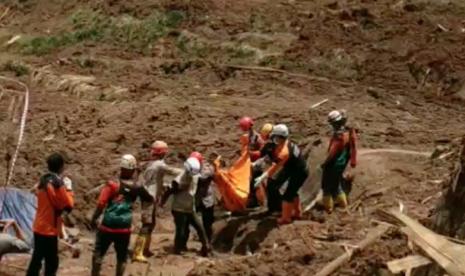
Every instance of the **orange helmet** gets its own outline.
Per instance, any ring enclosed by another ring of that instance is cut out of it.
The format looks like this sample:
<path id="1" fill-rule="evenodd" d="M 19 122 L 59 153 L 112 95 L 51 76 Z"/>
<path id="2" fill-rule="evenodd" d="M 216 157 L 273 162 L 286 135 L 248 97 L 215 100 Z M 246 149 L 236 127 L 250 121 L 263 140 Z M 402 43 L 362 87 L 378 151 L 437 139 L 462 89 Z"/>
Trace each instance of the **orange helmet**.
<path id="1" fill-rule="evenodd" d="M 201 165 L 203 162 L 203 155 L 199 152 L 195 151 L 191 153 L 190 156 L 192 158 L 194 158 L 198 160 Z"/>
<path id="2" fill-rule="evenodd" d="M 247 131 L 251 129 L 254 124 L 254 122 L 252 118 L 248 117 L 242 117 L 239 122 L 239 124 L 240 128 L 244 131 Z"/>
<path id="3" fill-rule="evenodd" d="M 151 149 L 151 154 L 156 156 L 160 155 L 164 155 L 167 154 L 168 150 L 168 144 L 163 141 L 156 141 L 152 144 Z"/>

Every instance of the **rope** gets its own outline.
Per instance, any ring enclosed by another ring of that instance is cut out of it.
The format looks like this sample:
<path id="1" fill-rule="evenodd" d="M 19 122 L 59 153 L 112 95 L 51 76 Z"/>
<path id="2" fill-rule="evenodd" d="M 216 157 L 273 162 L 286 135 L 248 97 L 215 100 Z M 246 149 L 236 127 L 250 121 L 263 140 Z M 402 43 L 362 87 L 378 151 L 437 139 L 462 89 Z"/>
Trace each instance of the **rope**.
<path id="1" fill-rule="evenodd" d="M 20 147 L 23 141 L 24 136 L 24 132 L 26 123 L 27 113 L 29 105 L 29 90 L 27 86 L 23 83 L 14 79 L 9 78 L 1 76 L 0 75 L 0 80 L 13 82 L 24 88 L 25 92 L 24 107 L 21 117 L 20 125 L 19 134 L 16 147 L 11 163 L 8 174 L 8 177 L 6 182 L 4 186 L 9 186 L 13 177 L 14 171 L 15 166 L 19 152 Z"/>

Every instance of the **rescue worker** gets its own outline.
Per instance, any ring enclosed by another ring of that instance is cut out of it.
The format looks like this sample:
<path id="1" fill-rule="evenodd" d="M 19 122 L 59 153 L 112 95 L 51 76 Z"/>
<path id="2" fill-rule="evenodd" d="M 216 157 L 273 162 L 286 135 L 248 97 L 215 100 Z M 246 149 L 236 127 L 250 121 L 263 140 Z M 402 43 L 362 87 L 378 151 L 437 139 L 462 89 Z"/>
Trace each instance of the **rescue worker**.
<path id="1" fill-rule="evenodd" d="M 202 218 L 202 222 L 208 241 L 211 242 L 212 240 L 212 232 L 213 234 L 212 226 L 214 222 L 214 208 L 215 200 L 213 188 L 212 183 L 214 174 L 214 170 L 213 165 L 207 162 L 204 162 L 202 154 L 198 152 L 194 152 L 189 156 L 197 159 L 201 165 L 201 170 L 197 190 L 195 196 L 196 210 L 200 213 Z M 189 233 L 189 226 L 187 230 Z"/>
<path id="2" fill-rule="evenodd" d="M 175 254 L 180 254 L 187 249 L 188 231 L 189 225 L 192 225 L 196 231 L 202 245 L 201 252 L 200 252 L 202 256 L 207 256 L 210 249 L 209 244 L 207 240 L 205 231 L 196 213 L 195 206 L 195 196 L 200 175 L 201 165 L 197 158 L 189 157 L 184 164 L 184 169 L 172 182 L 171 190 L 167 191 L 161 204 L 163 205 L 169 195 L 173 195 L 172 210 L 175 226 L 174 250 Z"/>
<path id="3" fill-rule="evenodd" d="M 264 172 L 267 163 L 265 158 L 260 158 L 261 154 L 261 150 L 264 148 L 265 142 L 269 140 L 269 137 L 273 128 L 273 125 L 269 123 L 265 123 L 260 130 L 260 140 L 262 141 L 259 149 L 250 153 L 252 162 L 253 160 L 252 169 L 252 174 L 250 190 L 249 198 L 248 203 L 248 208 L 254 208 L 259 206 L 259 201 L 257 194 L 257 189 L 260 187 L 255 187 L 254 179 L 259 176 Z"/>
<path id="4" fill-rule="evenodd" d="M 153 203 L 153 198 L 144 186 L 135 184 L 135 175 L 137 162 L 134 156 L 128 154 L 121 157 L 119 180 L 109 180 L 102 190 L 99 197 L 97 207 L 91 220 L 91 225 L 93 229 L 98 229 L 96 237 L 92 260 L 92 269 L 91 276 L 99 276 L 103 260 L 111 244 L 113 244 L 116 252 L 116 275 L 120 276 L 124 275 L 125 268 L 128 254 L 128 249 L 131 233 L 133 207 L 133 203 L 139 198 L 142 203 Z M 103 214 L 102 222 L 98 225 L 98 219 Z"/>
<path id="5" fill-rule="evenodd" d="M 151 147 L 151 160 L 142 175 L 141 182 L 154 198 L 154 202 L 149 207 L 143 206 L 142 222 L 142 226 L 136 241 L 132 260 L 140 262 L 147 262 L 146 257 L 154 256 L 150 249 L 152 233 L 155 227 L 156 221 L 156 206 L 160 199 L 163 192 L 164 176 L 166 175 L 170 175 L 174 176 L 178 174 L 180 170 L 169 166 L 165 162 L 165 158 L 168 152 L 168 146 L 166 142 L 162 141 L 155 141 Z"/>
<path id="6" fill-rule="evenodd" d="M 260 156 L 259 157 L 259 152 L 261 148 L 264 144 L 264 141 L 258 133 L 253 129 L 254 123 L 253 119 L 249 117 L 242 117 L 239 122 L 239 126 L 242 131 L 245 132 L 244 134 L 247 138 L 250 157 L 252 162 L 257 160 Z"/>
<path id="7" fill-rule="evenodd" d="M 323 197 L 323 203 L 326 211 L 330 213 L 333 211 L 335 202 L 345 209 L 348 205 L 347 196 L 342 186 L 344 179 L 344 173 L 349 163 L 353 169 L 356 165 L 356 134 L 354 129 L 346 127 L 347 118 L 343 112 L 335 110 L 328 113 L 328 121 L 332 128 L 333 133 L 329 144 L 328 155 L 321 167 L 323 171 L 322 181 Z"/>
<path id="8" fill-rule="evenodd" d="M 264 141 L 268 141 L 270 137 L 270 135 L 273 129 L 273 125 L 269 123 L 265 123 L 260 130 L 260 135 L 262 140 Z"/>
<path id="9" fill-rule="evenodd" d="M 301 154 L 299 147 L 288 139 L 289 135 L 289 131 L 287 126 L 283 124 L 274 125 L 271 135 L 272 144 L 265 147 L 264 153 L 269 154 L 272 164 L 269 169 L 255 180 L 255 187 L 261 184 L 265 179 L 269 179 L 267 188 L 268 210 L 271 213 L 279 210 L 279 206 L 282 200 L 281 210 L 282 210 L 281 218 L 277 219 L 279 224 L 287 224 L 292 222 L 292 219 L 301 219 L 301 206 L 298 192 L 309 175 L 309 171 L 306 161 Z M 287 180 L 288 184 L 282 197 L 279 191 L 281 187 Z"/>
<path id="10" fill-rule="evenodd" d="M 64 158 L 58 153 L 54 153 L 47 158 L 48 172 L 41 177 L 38 185 L 36 185 L 37 205 L 36 213 L 33 225 L 34 239 L 34 248 L 32 257 L 26 275 L 31 276 L 38 276 L 42 267 L 42 261 L 45 261 L 45 275 L 48 276 L 56 275 L 59 266 L 58 243 L 58 237 L 60 236 L 62 227 L 62 220 L 61 215 L 64 213 L 69 213 L 72 209 L 74 205 L 74 200 L 71 193 L 67 191 L 72 189 L 72 185 L 71 181 L 66 181 L 68 186 L 66 188 L 61 175 L 64 172 L 65 164 Z"/>

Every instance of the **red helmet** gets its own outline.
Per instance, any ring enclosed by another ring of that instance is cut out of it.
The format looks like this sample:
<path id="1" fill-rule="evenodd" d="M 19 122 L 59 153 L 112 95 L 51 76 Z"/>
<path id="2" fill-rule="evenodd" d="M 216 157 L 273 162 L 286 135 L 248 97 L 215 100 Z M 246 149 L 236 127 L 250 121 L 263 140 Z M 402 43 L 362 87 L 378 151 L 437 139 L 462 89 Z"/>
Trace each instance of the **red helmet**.
<path id="1" fill-rule="evenodd" d="M 239 122 L 239 124 L 240 128 L 244 131 L 247 131 L 251 129 L 254 124 L 254 122 L 252 118 L 248 117 L 242 117 Z"/>
<path id="2" fill-rule="evenodd" d="M 191 153 L 189 157 L 192 158 L 194 158 L 198 160 L 201 165 L 203 162 L 203 155 L 199 152 L 195 151 Z"/>
<path id="3" fill-rule="evenodd" d="M 155 156 L 164 155 L 166 155 L 168 151 L 168 145 L 163 141 L 156 141 L 152 144 L 151 149 L 151 154 Z"/>

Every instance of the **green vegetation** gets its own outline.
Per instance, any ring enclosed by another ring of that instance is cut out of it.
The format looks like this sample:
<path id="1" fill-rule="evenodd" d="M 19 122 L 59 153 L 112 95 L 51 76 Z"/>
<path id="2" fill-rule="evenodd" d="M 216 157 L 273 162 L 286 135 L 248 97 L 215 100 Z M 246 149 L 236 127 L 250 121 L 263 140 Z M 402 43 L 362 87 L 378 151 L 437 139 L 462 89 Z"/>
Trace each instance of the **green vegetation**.
<path id="1" fill-rule="evenodd" d="M 4 64 L 2 69 L 5 71 L 9 71 L 15 73 L 16 76 L 19 77 L 24 75 L 28 75 L 30 71 L 28 67 L 22 64 L 13 62 L 14 61 L 8 61 L 8 62 Z"/>
<path id="2" fill-rule="evenodd" d="M 184 13 L 177 11 L 169 11 L 165 13 L 156 12 L 141 21 L 128 16 L 115 18 L 106 16 L 98 12 L 86 10 L 81 10 L 71 16 L 71 31 L 64 31 L 56 35 L 35 37 L 23 43 L 22 48 L 23 52 L 27 54 L 40 55 L 46 54 L 57 48 L 64 47 L 86 41 L 101 41 L 136 50 L 146 50 L 154 42 L 159 38 L 165 36 L 180 24 L 184 18 Z"/>

